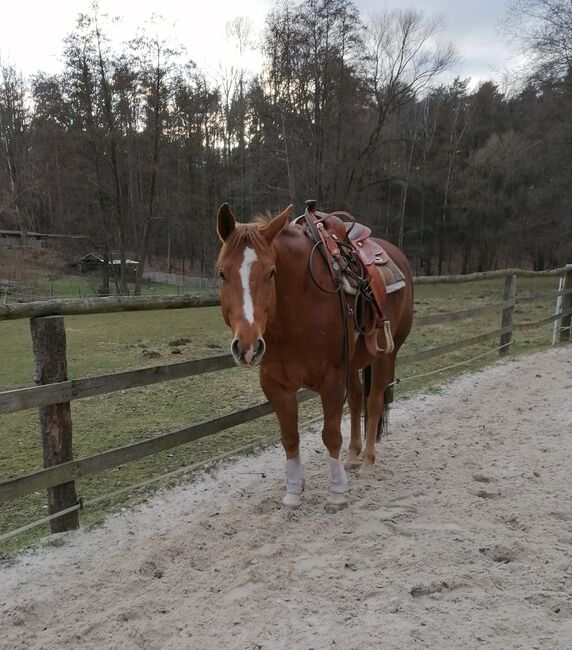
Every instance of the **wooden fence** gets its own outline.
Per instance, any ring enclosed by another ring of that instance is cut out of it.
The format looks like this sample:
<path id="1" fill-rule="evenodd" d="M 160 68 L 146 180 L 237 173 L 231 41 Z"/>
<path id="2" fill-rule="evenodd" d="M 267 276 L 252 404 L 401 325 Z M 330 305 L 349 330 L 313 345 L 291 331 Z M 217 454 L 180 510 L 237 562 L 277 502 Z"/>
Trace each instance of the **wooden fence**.
<path id="1" fill-rule="evenodd" d="M 226 355 L 80 379 L 68 379 L 67 371 L 64 315 L 161 309 L 189 308 L 218 305 L 218 293 L 200 296 L 179 295 L 175 296 L 95 298 L 77 300 L 51 300 L 43 302 L 0 306 L 0 320 L 30 319 L 35 366 L 35 386 L 0 392 L 0 415 L 31 408 L 39 408 L 45 468 L 0 483 L 0 503 L 41 490 L 47 490 L 50 519 L 52 533 L 77 528 L 79 524 L 75 480 L 149 456 L 259 418 L 272 412 L 271 404 L 265 403 L 212 420 L 193 425 L 80 459 L 72 458 L 71 401 L 121 390 L 189 377 L 234 367 L 232 356 Z M 505 277 L 504 293 L 498 302 L 457 311 L 416 317 L 415 328 L 465 320 L 488 313 L 500 313 L 499 328 L 447 344 L 400 356 L 398 362 L 400 367 L 447 354 L 492 339 L 497 340 L 500 356 L 508 354 L 514 329 L 525 329 L 556 321 L 560 321 L 560 341 L 570 340 L 572 309 L 572 264 L 560 269 L 537 273 L 511 269 L 463 276 L 427 277 L 416 278 L 416 284 L 454 283 Z M 561 311 L 531 323 L 514 324 L 513 319 L 514 305 L 548 297 L 560 297 Z M 563 276 L 562 289 L 518 298 L 516 278 L 520 277 Z M 316 396 L 309 391 L 300 391 L 298 400 L 303 401 Z"/>
<path id="2" fill-rule="evenodd" d="M 154 271 L 145 271 L 143 274 L 143 280 L 155 283 L 170 284 L 180 287 L 186 286 L 195 289 L 217 289 L 221 278 L 215 277 L 192 276 Z"/>

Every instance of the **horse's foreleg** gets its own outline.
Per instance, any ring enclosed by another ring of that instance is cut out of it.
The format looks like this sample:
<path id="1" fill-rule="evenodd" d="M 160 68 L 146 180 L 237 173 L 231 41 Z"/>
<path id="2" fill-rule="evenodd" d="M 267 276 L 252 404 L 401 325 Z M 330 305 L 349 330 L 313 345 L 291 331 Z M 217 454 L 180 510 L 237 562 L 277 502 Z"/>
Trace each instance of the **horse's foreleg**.
<path id="1" fill-rule="evenodd" d="M 361 420 L 363 404 L 363 387 L 359 375 L 359 371 L 355 370 L 350 373 L 348 391 L 348 403 L 350 411 L 351 421 L 351 432 L 349 446 L 345 461 L 346 468 L 358 467 L 360 463 L 359 458 L 362 448 L 361 425 Z"/>
<path id="2" fill-rule="evenodd" d="M 322 438 L 329 452 L 329 471 L 330 493 L 327 507 L 329 511 L 334 511 L 347 505 L 348 482 L 343 463 L 340 457 L 342 443 L 341 422 L 343 410 L 343 399 L 336 386 L 332 391 L 324 387 L 320 393 L 323 409 L 324 420 Z"/>
<path id="3" fill-rule="evenodd" d="M 372 470 L 376 457 L 375 444 L 382 427 L 387 425 L 386 419 L 388 415 L 385 402 L 385 391 L 388 385 L 393 381 L 395 364 L 396 352 L 378 357 L 372 362 L 371 385 L 367 403 L 367 421 L 365 445 L 362 461 L 361 472 L 367 472 Z"/>
<path id="4" fill-rule="evenodd" d="M 261 373 L 261 385 L 265 394 L 275 410 L 280 426 L 282 444 L 286 454 L 287 492 L 281 501 L 285 505 L 296 509 L 301 503 L 301 498 L 304 488 L 304 474 L 299 452 L 298 407 L 296 392 L 286 392 L 283 386 Z"/>

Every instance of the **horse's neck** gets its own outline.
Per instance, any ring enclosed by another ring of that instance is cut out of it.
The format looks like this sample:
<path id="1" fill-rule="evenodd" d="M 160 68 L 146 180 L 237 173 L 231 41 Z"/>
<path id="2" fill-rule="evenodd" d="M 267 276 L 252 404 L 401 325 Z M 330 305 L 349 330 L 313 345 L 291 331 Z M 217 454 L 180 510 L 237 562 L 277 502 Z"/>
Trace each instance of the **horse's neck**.
<path id="1" fill-rule="evenodd" d="M 299 336 L 301 325 L 307 330 L 323 329 L 329 319 L 335 319 L 339 313 L 339 302 L 319 288 L 312 279 L 314 275 L 320 285 L 327 286 L 331 279 L 327 268 L 317 252 L 312 264 L 313 276 L 309 272 L 309 260 L 313 245 L 311 241 L 304 233 L 303 229 L 297 226 L 290 226 L 276 238 L 274 244 L 276 255 L 276 276 L 277 286 L 275 315 L 269 323 L 269 327 L 277 338 L 284 339 Z"/>
<path id="2" fill-rule="evenodd" d="M 309 260 L 313 245 L 301 227 L 291 226 L 276 238 L 274 243 L 276 255 L 276 309 L 268 324 L 265 335 L 267 346 L 266 362 L 271 363 L 300 364 L 305 367 L 309 359 L 319 357 L 324 361 L 330 352 L 329 338 L 328 333 L 335 337 L 341 337 L 340 322 L 340 305 L 338 297 L 321 289 L 313 278 L 322 286 L 330 286 L 329 270 L 317 252 L 312 263 L 313 273 L 309 274 Z M 337 355 L 337 348 L 334 344 L 335 355 Z"/>
<path id="3" fill-rule="evenodd" d="M 279 234 L 274 242 L 274 249 L 276 254 L 277 302 L 275 315 L 268 326 L 276 333 L 281 332 L 283 336 L 288 329 L 290 320 L 297 318 L 300 309 L 304 310 L 308 296 L 305 287 L 308 271 L 308 259 L 311 248 L 309 241 L 300 229 L 290 226 L 286 231 Z"/>
<path id="4" fill-rule="evenodd" d="M 308 259 L 311 248 L 309 241 L 300 229 L 293 225 L 291 225 L 277 236 L 274 242 L 274 247 L 276 254 L 276 263 L 277 275 L 281 280 L 282 285 L 284 278 L 288 278 L 288 283 L 303 283 L 308 269 Z"/>

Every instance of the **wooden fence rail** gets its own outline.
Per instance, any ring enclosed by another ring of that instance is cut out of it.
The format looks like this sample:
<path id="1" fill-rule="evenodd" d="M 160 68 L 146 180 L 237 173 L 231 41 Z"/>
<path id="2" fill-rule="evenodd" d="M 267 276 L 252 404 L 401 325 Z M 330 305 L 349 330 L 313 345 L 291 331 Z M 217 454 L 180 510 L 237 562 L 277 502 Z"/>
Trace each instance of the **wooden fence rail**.
<path id="1" fill-rule="evenodd" d="M 555 291 L 547 292 L 536 292 L 530 295 L 517 298 L 516 303 L 519 304 L 524 304 L 541 300 L 546 299 L 550 299 L 555 297 L 572 295 L 572 289 L 566 289 L 564 290 Z"/>
<path id="2" fill-rule="evenodd" d="M 196 295 L 186 294 L 147 296 L 123 296 L 95 297 L 75 299 L 57 299 L 35 302 L 11 304 L 0 304 L 0 321 L 33 318 L 58 315 L 62 316 L 120 312 L 177 309 L 216 306 L 220 304 L 219 291 Z"/>
<path id="3" fill-rule="evenodd" d="M 222 355 L 208 358 L 178 363 L 158 365 L 132 371 L 122 372 L 74 380 L 68 380 L 57 383 L 11 390 L 0 393 L 0 415 L 35 407 L 50 405 L 152 384 L 189 377 L 234 367 L 235 363 L 231 355 Z"/>
<path id="4" fill-rule="evenodd" d="M 218 291 L 195 295 L 188 294 L 145 296 L 125 296 L 95 297 L 76 299 L 55 299 L 37 302 L 10 304 L 0 304 L 0 321 L 58 315 L 62 316 L 103 313 L 134 311 L 191 308 L 214 306 L 220 304 Z M 460 283 L 499 278 L 515 275 L 519 277 L 543 277 L 562 276 L 567 267 L 539 272 L 510 269 L 463 275 L 441 276 L 421 276 L 414 278 L 415 284 L 427 284 Z"/>
<path id="5" fill-rule="evenodd" d="M 492 338 L 496 339 L 510 333 L 513 328 L 509 325 L 497 330 L 458 341 L 433 348 L 410 354 L 399 357 L 397 362 L 399 366 L 409 365 L 416 362 L 444 355 L 483 342 Z"/>
<path id="6" fill-rule="evenodd" d="M 0 415 L 36 407 L 40 407 L 162 382 L 189 377 L 234 367 L 235 363 L 231 355 L 221 355 L 197 360 L 170 364 L 163 364 L 141 369 L 92 377 L 68 380 L 50 384 L 9 390 L 0 393 Z M 467 319 L 480 314 L 499 310 L 508 306 L 514 306 L 514 299 L 464 310 L 415 318 L 415 327 L 421 327 Z M 414 353 L 400 358 L 401 365 L 425 359 L 476 344 L 489 338 L 493 338 L 507 332 L 496 330 L 491 332 L 419 353 Z"/>
<path id="7" fill-rule="evenodd" d="M 0 320 L 31 318 L 36 365 L 35 386 L 0 392 L 0 415 L 35 407 L 40 408 L 44 446 L 44 469 L 0 483 L 0 503 L 43 489 L 48 489 L 48 509 L 51 515 L 76 505 L 75 480 L 199 439 L 269 414 L 273 408 L 267 402 L 244 410 L 80 459 L 71 459 L 72 438 L 71 415 L 68 420 L 70 402 L 77 399 L 228 369 L 235 365 L 232 357 L 227 355 L 78 379 L 68 379 L 66 373 L 64 315 L 102 313 L 156 309 L 173 309 L 218 305 L 218 292 L 211 295 L 194 296 L 186 295 L 169 296 L 96 298 L 80 300 L 60 300 L 14 305 L 0 305 Z M 538 273 L 510 269 L 465 276 L 416 278 L 418 284 L 450 283 L 499 278 L 506 278 L 502 301 L 457 311 L 416 317 L 415 327 L 435 326 L 477 317 L 483 314 L 501 312 L 500 328 L 440 346 L 419 351 L 399 357 L 398 364 L 402 366 L 437 357 L 493 339 L 498 339 L 500 355 L 508 351 L 514 330 L 530 328 L 561 320 L 560 340 L 572 339 L 570 323 L 572 312 L 572 264 L 562 269 Z M 562 296 L 562 309 L 557 313 L 532 323 L 513 323 L 515 304 L 557 296 Z M 517 277 L 559 276 L 564 276 L 563 288 L 556 292 L 544 292 L 518 299 L 516 289 Z M 78 526 L 77 511 L 50 521 L 53 532 Z M 316 396 L 310 390 L 299 391 L 299 400 L 304 401 Z M 54 339 L 42 333 L 60 330 L 57 349 L 53 345 Z M 68 457 L 58 455 L 63 445 Z"/>
<path id="8" fill-rule="evenodd" d="M 545 271 L 532 271 L 520 269 L 505 269 L 492 271 L 480 272 L 463 275 L 435 276 L 419 276 L 414 278 L 414 284 L 437 284 L 460 283 L 503 278 L 514 275 L 521 278 L 540 277 L 557 277 L 562 276 L 570 265 L 565 266 L 567 267 L 562 267 Z"/>
<path id="9" fill-rule="evenodd" d="M 0 502 L 10 500 L 42 489 L 51 488 L 76 479 L 94 474 L 182 445 L 268 415 L 273 412 L 272 406 L 267 402 L 218 418 L 173 431 L 90 456 L 67 462 L 41 470 L 7 481 L 0 484 Z M 298 397 L 299 403 L 313 398 L 315 394 L 310 391 L 300 391 Z"/>
<path id="10" fill-rule="evenodd" d="M 415 317 L 415 327 L 434 325 L 453 322 L 470 318 L 486 313 L 495 312 L 515 304 L 514 297 L 512 299 L 477 307 L 451 312 L 434 314 L 423 316 Z"/>
<path id="11" fill-rule="evenodd" d="M 563 321 L 572 314 L 572 308 L 569 308 L 558 313 L 542 319 L 532 322 L 525 322 L 519 323 L 514 326 L 516 330 L 521 330 L 532 329 L 541 325 L 553 322 L 559 320 Z M 565 326 L 562 327 L 565 329 Z"/>

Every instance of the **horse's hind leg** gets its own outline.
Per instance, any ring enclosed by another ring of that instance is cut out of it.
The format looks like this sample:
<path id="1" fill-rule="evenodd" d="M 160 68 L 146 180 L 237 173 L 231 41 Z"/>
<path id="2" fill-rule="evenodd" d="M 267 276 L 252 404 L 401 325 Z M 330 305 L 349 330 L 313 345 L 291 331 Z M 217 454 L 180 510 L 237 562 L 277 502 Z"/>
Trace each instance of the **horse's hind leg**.
<path id="1" fill-rule="evenodd" d="M 341 422 L 343 411 L 343 397 L 338 387 L 341 381 L 332 383 L 329 387 L 322 387 L 320 393 L 323 409 L 324 420 L 322 438 L 329 452 L 329 471 L 330 493 L 326 507 L 329 512 L 334 512 L 347 505 L 347 499 L 348 483 L 343 463 L 340 458 L 340 454 L 342 443 Z"/>
<path id="2" fill-rule="evenodd" d="M 304 474 L 299 452 L 298 407 L 296 392 L 286 392 L 283 386 L 266 375 L 261 373 L 260 379 L 261 385 L 265 394 L 275 410 L 280 426 L 282 444 L 286 454 L 287 486 L 287 491 L 282 500 L 283 505 L 296 509 L 301 503 L 301 498 L 304 488 Z"/>
<path id="3" fill-rule="evenodd" d="M 362 449 L 361 420 L 363 405 L 363 387 L 360 379 L 358 370 L 354 370 L 350 372 L 348 391 L 348 403 L 350 411 L 351 421 L 351 432 L 349 446 L 345 461 L 345 468 L 351 468 L 356 467 L 360 465 L 359 455 Z"/>
<path id="4" fill-rule="evenodd" d="M 385 391 L 394 378 L 396 353 L 378 356 L 371 364 L 371 387 L 367 403 L 367 420 L 365 446 L 362 461 L 361 472 L 367 472 L 372 470 L 376 458 L 375 443 L 387 423 L 389 405 L 386 401 Z"/>

